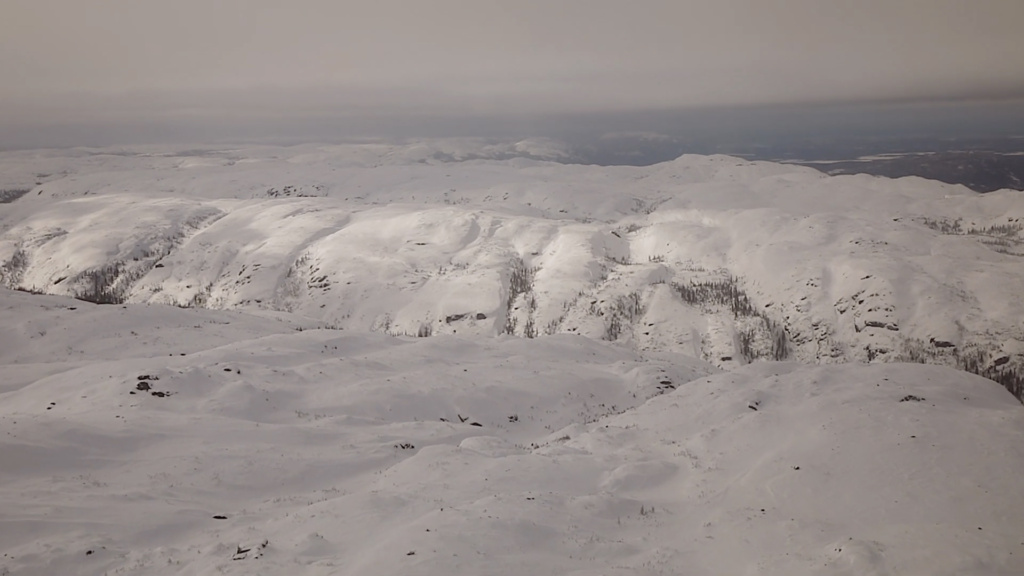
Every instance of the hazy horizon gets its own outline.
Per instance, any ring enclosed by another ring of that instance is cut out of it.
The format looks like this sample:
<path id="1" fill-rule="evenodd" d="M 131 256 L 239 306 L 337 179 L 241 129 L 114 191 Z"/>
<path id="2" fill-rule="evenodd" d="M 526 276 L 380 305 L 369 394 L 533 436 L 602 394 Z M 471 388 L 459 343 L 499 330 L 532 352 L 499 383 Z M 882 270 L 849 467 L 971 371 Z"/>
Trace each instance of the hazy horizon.
<path id="1" fill-rule="evenodd" d="M 824 4 L 815 0 L 758 1 L 588 0 L 489 2 L 470 0 L 332 2 L 325 0 L 225 0 L 217 3 L 183 0 L 170 4 L 121 0 L 86 3 L 69 0 L 5 0 L 0 39 L 0 148 L 235 140 L 319 140 L 375 136 L 550 136 L 644 130 L 667 125 L 667 131 L 719 138 L 795 133 L 1024 134 L 1024 39 L 1017 30 L 1024 19 L 1024 3 L 995 0 L 867 0 Z"/>

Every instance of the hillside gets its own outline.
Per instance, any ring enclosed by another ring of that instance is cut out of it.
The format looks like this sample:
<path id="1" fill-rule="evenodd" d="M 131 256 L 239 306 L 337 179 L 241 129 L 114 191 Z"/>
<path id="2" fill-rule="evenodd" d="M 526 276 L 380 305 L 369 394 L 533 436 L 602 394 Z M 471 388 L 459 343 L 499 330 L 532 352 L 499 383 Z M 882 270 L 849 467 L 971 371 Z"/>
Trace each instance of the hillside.
<path id="1" fill-rule="evenodd" d="M 280 318 L 141 305 L 101 306 L 63 298 L 0 291 L 5 321 L 0 327 L 0 427 L 4 432 L 0 447 L 0 573 L 7 574 L 593 574 L 1013 574 L 1024 568 L 1019 473 L 1024 461 L 1024 417 L 1018 403 L 994 382 L 945 368 L 908 364 L 823 366 L 760 362 L 727 373 L 682 355 L 647 353 L 566 334 L 539 339 L 444 336 L 409 338 L 323 329 Z"/>
<path id="2" fill-rule="evenodd" d="M 926 180 L 824 175 L 808 168 L 695 155 L 647 168 L 553 164 L 558 151 L 541 140 L 505 146 L 468 141 L 435 141 L 398 146 L 37 151 L 0 154 L 0 296 L 0 575 L 101 574 L 328 574 L 789 575 L 1016 574 L 1024 572 L 1020 479 L 1024 463 L 1024 413 L 1018 400 L 1024 355 L 1022 196 L 1008 191 L 983 194 Z"/>
<path id="3" fill-rule="evenodd" d="M 558 164 L 529 159 L 479 160 L 481 156 L 558 155 L 543 141 L 501 147 L 472 141 L 432 141 L 401 146 L 367 145 L 226 150 L 15 153 L 3 156 L 3 172 L 10 181 L 33 182 L 25 195 L 0 207 L 0 283 L 9 287 L 99 301 L 289 311 L 349 330 L 409 334 L 543 335 L 563 332 L 616 341 L 636 349 L 683 352 L 727 368 L 756 358 L 791 359 L 806 363 L 858 361 L 921 361 L 970 368 L 1019 389 L 1024 358 L 1024 299 L 1019 290 L 1024 272 L 1024 200 L 1013 190 L 985 194 L 916 178 L 893 180 L 864 176 L 827 177 L 809 168 L 692 155 L 650 167 L 602 167 Z"/>

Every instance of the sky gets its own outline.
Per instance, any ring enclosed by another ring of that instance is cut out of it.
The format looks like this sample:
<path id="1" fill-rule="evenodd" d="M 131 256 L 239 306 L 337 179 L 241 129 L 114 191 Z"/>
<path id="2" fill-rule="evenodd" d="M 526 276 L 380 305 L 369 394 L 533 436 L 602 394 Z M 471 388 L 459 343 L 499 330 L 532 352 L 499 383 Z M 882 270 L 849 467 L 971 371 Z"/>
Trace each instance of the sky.
<path id="1" fill-rule="evenodd" d="M 300 126 L 335 119 L 542 117 L 647 111 L 879 102 L 957 102 L 1024 101 L 1024 1 L 1012 0 L 179 0 L 0 0 L 0 129 L 12 134 L 84 134 L 120 127 L 129 138 L 132 126 L 162 126 L 169 136 L 177 130 L 203 137 L 201 126 Z"/>

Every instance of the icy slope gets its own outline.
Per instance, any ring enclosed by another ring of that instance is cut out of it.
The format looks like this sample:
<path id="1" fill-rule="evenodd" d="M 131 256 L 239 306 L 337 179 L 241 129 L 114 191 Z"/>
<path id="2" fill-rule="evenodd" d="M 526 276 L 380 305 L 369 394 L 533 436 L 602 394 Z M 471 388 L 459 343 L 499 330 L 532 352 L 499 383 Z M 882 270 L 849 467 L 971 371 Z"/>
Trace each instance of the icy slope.
<path id="1" fill-rule="evenodd" d="M 106 306 L 0 290 L 4 323 L 0 324 L 0 463 L 0 574 L 576 574 L 931 574 L 1016 574 L 1024 570 L 1019 477 L 1024 461 L 1024 416 L 1017 401 L 991 381 L 946 368 L 899 364 L 808 367 L 790 363 L 759 363 L 726 373 L 680 355 L 632 350 L 575 336 L 541 338 L 405 338 L 310 329 L 286 318 L 252 318 L 243 314 L 142 305 Z"/>
<path id="2" fill-rule="evenodd" d="M 684 156 L 676 161 L 644 168 L 565 165 L 520 158 L 500 161 L 470 159 L 514 155 L 517 147 L 465 141 L 439 141 L 397 146 L 374 145 L 243 149 L 37 152 L 1 155 L 0 163 L 9 179 L 39 177 L 29 193 L 0 207 L 0 282 L 10 287 L 108 301 L 293 311 L 350 330 L 426 335 L 447 333 L 534 336 L 566 332 L 627 343 L 638 350 L 683 351 L 727 368 L 754 358 L 789 358 L 805 362 L 922 360 L 971 368 L 1009 382 L 1024 364 L 1024 235 L 1024 196 L 1011 191 L 980 195 L 960 187 L 913 178 L 829 177 L 811 169 L 720 157 Z"/>

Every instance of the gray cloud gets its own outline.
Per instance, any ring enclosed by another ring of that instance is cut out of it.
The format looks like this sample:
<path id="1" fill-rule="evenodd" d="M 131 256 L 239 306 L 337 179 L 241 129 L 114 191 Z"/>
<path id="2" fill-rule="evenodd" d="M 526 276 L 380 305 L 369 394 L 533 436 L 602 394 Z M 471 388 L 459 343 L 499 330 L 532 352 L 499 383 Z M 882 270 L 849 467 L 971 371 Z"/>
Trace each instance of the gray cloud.
<path id="1" fill-rule="evenodd" d="M 114 122 L 194 120 L 201 117 L 297 118 L 407 114 L 539 114 L 799 103 L 1024 97 L 1024 37 L 1018 30 L 1024 19 L 1024 3 L 1017 0 L 285 0 L 3 0 L 0 46 L 0 126 Z"/>

